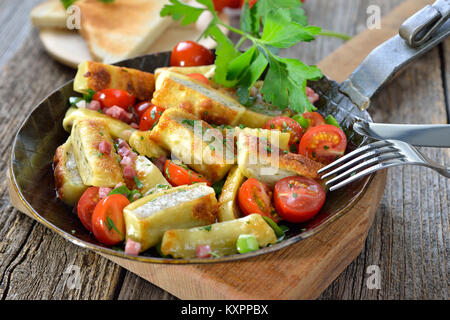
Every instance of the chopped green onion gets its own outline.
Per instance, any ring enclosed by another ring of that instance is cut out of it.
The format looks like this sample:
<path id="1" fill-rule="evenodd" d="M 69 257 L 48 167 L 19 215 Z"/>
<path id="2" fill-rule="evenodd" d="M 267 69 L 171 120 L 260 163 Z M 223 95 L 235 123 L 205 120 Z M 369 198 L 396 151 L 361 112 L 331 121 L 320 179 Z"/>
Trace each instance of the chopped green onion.
<path id="1" fill-rule="evenodd" d="M 243 234 L 245 235 L 240 235 L 236 243 L 238 252 L 242 254 L 258 250 L 259 249 L 259 245 L 255 236 L 253 235 L 247 235 Z"/>

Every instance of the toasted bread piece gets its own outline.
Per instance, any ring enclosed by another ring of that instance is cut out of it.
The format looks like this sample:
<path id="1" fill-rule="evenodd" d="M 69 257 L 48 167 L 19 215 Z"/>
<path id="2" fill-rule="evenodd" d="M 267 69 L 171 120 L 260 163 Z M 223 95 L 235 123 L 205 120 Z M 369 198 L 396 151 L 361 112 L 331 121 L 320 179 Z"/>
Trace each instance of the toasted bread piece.
<path id="1" fill-rule="evenodd" d="M 213 182 L 217 182 L 223 178 L 231 168 L 235 161 L 234 156 L 234 141 L 224 141 L 221 131 L 212 127 L 207 123 L 199 119 L 192 114 L 180 108 L 170 108 L 163 113 L 157 124 L 152 130 L 149 137 L 158 144 L 169 151 L 187 165 Z"/>
<path id="2" fill-rule="evenodd" d="M 103 187 L 114 187 L 119 183 L 123 183 L 124 179 L 122 169 L 119 164 L 120 159 L 113 147 L 109 155 L 100 153 L 98 149 L 100 142 L 105 141 L 113 145 L 113 141 L 109 133 L 109 129 L 106 121 L 98 119 L 84 119 L 75 121 L 73 125 L 71 133 L 74 155 L 79 173 L 85 185 Z"/>
<path id="3" fill-rule="evenodd" d="M 140 100 L 151 100 L 155 87 L 155 78 L 153 74 L 134 69 L 109 65 L 91 61 L 85 61 L 78 66 L 78 70 L 74 82 L 74 91 L 85 93 L 90 89 L 97 91 L 110 88 L 124 90 L 133 95 Z"/>
<path id="4" fill-rule="evenodd" d="M 168 28 L 173 21 L 169 18 L 160 16 L 160 12 L 164 5 L 169 2 L 166 0 L 116 0 L 107 4 L 97 0 L 82 0 L 75 3 L 80 7 L 82 17 L 80 33 L 87 41 L 91 54 L 95 60 L 107 63 L 112 63 L 140 55 L 144 54 L 153 42 Z"/>
<path id="5" fill-rule="evenodd" d="M 169 71 L 183 74 L 187 75 L 196 73 L 204 75 L 207 79 L 212 79 L 215 73 L 215 70 L 216 66 L 214 65 L 206 65 L 204 66 L 182 67 L 165 67 L 157 68 L 154 73 L 156 78 L 163 72 L 165 71 Z"/>
<path id="6" fill-rule="evenodd" d="M 231 220 L 239 218 L 241 214 L 237 201 L 237 195 L 240 188 L 245 179 L 244 175 L 238 166 L 234 166 L 230 171 L 227 177 L 220 196 L 219 199 L 219 210 L 218 214 L 220 222 Z"/>
<path id="7" fill-rule="evenodd" d="M 239 104 L 236 100 L 205 84 L 180 73 L 168 71 L 164 71 L 159 74 L 156 82 L 154 95 L 152 101 L 152 103 L 166 109 L 176 107 L 181 107 L 201 119 L 209 123 L 219 125 L 223 124 L 232 125 L 237 125 L 241 116 L 246 108 Z"/>
<path id="8" fill-rule="evenodd" d="M 66 204 L 73 206 L 77 203 L 82 194 L 88 187 L 83 182 L 78 172 L 72 148 L 71 138 L 69 137 L 65 143 L 57 148 L 53 160 L 53 164 L 55 181 L 55 185 L 58 197 Z"/>
<path id="9" fill-rule="evenodd" d="M 31 21 L 33 25 L 38 28 L 57 28 L 62 29 L 66 28 L 66 11 L 61 1 L 59 0 L 49 0 L 40 4 L 31 11 Z"/>
<path id="10" fill-rule="evenodd" d="M 157 244 L 161 239 L 166 230 L 180 228 L 188 228 L 207 225 L 214 223 L 217 217 L 217 203 L 214 190 L 202 183 L 192 185 L 173 188 L 149 195 L 132 203 L 124 208 L 124 215 L 127 231 L 127 237 L 141 244 L 140 250 L 143 251 Z"/>
<path id="11" fill-rule="evenodd" d="M 276 243 L 277 239 L 273 230 L 259 214 L 252 214 L 242 218 L 213 224 L 207 228 L 203 227 L 198 227 L 190 229 L 183 229 L 169 230 L 164 233 L 161 245 L 161 252 L 165 255 L 171 255 L 175 258 L 183 258 L 187 259 L 196 257 L 196 249 L 198 245 L 209 245 L 212 252 L 220 256 L 232 255 L 238 253 L 236 243 L 240 235 L 254 235 L 260 248 Z"/>
<path id="12" fill-rule="evenodd" d="M 272 187 L 280 180 L 286 177 L 298 175 L 314 179 L 319 179 L 317 171 L 324 166 L 320 163 L 312 160 L 304 156 L 297 154 L 289 153 L 267 143 L 267 141 L 262 141 L 257 137 L 245 134 L 240 132 L 238 139 L 238 165 L 243 174 L 248 178 L 255 178 Z"/>

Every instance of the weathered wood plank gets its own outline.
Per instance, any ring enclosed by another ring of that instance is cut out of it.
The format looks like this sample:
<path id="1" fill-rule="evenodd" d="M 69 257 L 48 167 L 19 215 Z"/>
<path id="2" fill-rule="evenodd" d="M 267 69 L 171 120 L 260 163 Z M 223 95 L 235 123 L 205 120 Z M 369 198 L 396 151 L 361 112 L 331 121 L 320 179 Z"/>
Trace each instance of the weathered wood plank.
<path id="1" fill-rule="evenodd" d="M 27 37 L 30 32 L 32 26 L 30 21 L 29 14 L 32 8 L 43 0 L 30 0 L 26 1 L 6 0 L 2 0 L 0 3 L 0 19 L 1 23 L 0 34 L 0 73 L 1 71 L 1 66 L 9 60 L 17 49 L 22 45 L 22 43 Z"/>
<path id="2" fill-rule="evenodd" d="M 45 227 L 13 209 L 9 203 L 6 178 L 0 182 L 0 298 L 5 299 L 112 299 L 115 294 L 116 283 L 119 281 L 121 268 L 100 256 L 71 244 Z M 22 47 L 5 67 L 0 77 L 0 133 L 3 138 L 0 144 L 0 170 L 4 177 L 6 173 L 6 167 L 10 154 L 10 148 L 17 129 L 30 110 L 51 91 L 74 76 L 74 71 L 56 63 L 45 53 L 37 37 L 37 32 L 32 32 Z M 64 273 L 70 265 L 79 267 L 81 284 L 80 289 L 71 289 L 65 284 L 70 275 Z"/>
<path id="3" fill-rule="evenodd" d="M 450 186 L 449 180 L 428 169 L 410 166 L 390 169 L 385 194 L 366 242 L 365 248 L 361 254 L 321 297 L 325 299 L 448 299 L 448 272 L 449 268 L 448 251 L 449 246 L 448 219 L 450 211 L 450 204 L 449 200 Z M 383 91 L 376 100 L 370 110 L 376 122 L 407 123 L 445 123 L 446 115 L 439 52 L 437 48 L 411 66 Z M 371 265 L 378 265 L 381 270 L 381 290 L 369 290 L 366 285 L 367 276 L 366 268 Z M 425 154 L 442 163 L 449 162 L 450 154 L 448 149 L 421 148 Z"/>

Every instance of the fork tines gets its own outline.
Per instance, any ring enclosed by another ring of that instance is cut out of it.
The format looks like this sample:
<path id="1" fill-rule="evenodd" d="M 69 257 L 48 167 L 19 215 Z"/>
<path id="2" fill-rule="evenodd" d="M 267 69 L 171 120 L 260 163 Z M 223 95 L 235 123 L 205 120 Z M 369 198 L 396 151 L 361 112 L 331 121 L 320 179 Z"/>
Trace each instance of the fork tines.
<path id="1" fill-rule="evenodd" d="M 403 155 L 393 142 L 389 141 L 378 141 L 357 149 L 319 170 L 317 174 L 321 175 L 321 179 L 325 179 L 336 176 L 324 183 L 330 188 L 331 192 L 374 172 L 392 166 L 402 164 Z"/>

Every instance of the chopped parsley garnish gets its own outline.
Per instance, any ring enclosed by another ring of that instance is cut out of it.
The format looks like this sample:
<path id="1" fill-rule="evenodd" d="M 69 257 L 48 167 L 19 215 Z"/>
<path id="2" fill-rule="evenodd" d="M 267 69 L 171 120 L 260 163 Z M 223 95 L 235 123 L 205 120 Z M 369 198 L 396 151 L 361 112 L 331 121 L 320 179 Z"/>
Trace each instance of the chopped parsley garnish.
<path id="1" fill-rule="evenodd" d="M 186 124 L 192 127 L 194 127 L 195 123 L 195 120 L 188 119 L 184 119 L 183 121 L 182 119 L 182 124 Z"/>
<path id="2" fill-rule="evenodd" d="M 210 225 L 208 226 L 202 227 L 201 229 L 209 232 L 210 231 L 211 231 L 212 226 Z"/>
<path id="3" fill-rule="evenodd" d="M 195 24 L 204 11 L 209 11 L 212 15 L 212 20 L 202 36 L 213 38 L 217 44 L 215 65 L 216 69 L 214 78 L 215 82 L 226 87 L 236 87 L 240 104 L 250 105 L 253 101 L 250 91 L 268 66 L 266 78 L 260 92 L 266 101 L 283 109 L 289 108 L 302 114 L 305 110 L 311 111 L 315 109 L 306 94 L 306 84 L 308 80 L 319 80 L 322 76 L 321 71 L 315 66 L 309 66 L 296 59 L 284 58 L 277 55 L 278 50 L 291 47 L 300 42 L 308 42 L 314 40 L 316 36 L 321 34 L 321 28 L 308 25 L 306 15 L 299 0 L 260 0 L 250 9 L 248 1 L 244 3 L 241 15 L 241 29 L 233 27 L 223 22 L 216 11 L 212 0 L 196 0 L 203 7 L 187 4 L 180 0 L 170 0 L 170 4 L 165 5 L 161 12 L 161 16 L 170 16 L 184 25 Z M 219 27 L 223 27 L 242 37 L 235 46 Z M 252 44 L 245 52 L 240 52 L 240 47 L 246 40 Z"/>
<path id="4" fill-rule="evenodd" d="M 143 184 L 142 183 L 137 176 L 133 176 L 133 179 L 136 185 L 136 186 L 138 189 L 142 189 L 143 188 Z"/>
<path id="5" fill-rule="evenodd" d="M 324 150 L 328 150 L 330 147 L 326 145 L 322 148 L 324 148 Z"/>
<path id="6" fill-rule="evenodd" d="M 95 91 L 89 88 L 86 93 L 83 94 L 83 100 L 85 100 L 87 102 L 91 102 L 93 97 L 95 93 Z"/>
<path id="7" fill-rule="evenodd" d="M 108 230 L 112 230 L 112 229 L 116 231 L 122 238 L 123 236 L 123 234 L 118 230 L 113 221 L 108 215 L 106 218 L 106 223 Z"/>

